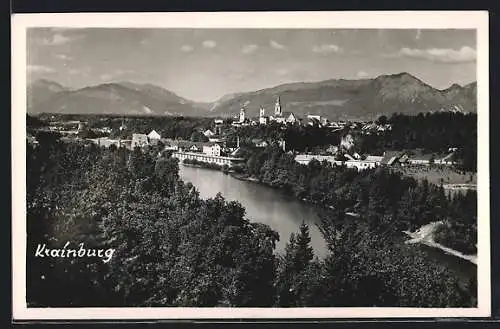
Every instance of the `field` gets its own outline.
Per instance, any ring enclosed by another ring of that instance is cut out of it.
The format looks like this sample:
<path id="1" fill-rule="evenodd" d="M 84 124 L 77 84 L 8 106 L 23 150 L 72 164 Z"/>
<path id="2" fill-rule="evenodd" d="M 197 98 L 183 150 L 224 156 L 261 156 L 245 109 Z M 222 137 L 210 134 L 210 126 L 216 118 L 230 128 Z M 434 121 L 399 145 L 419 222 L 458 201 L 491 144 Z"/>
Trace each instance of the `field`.
<path id="1" fill-rule="evenodd" d="M 427 179 L 431 183 L 439 185 L 442 184 L 445 186 L 452 184 L 464 184 L 477 185 L 477 172 L 468 172 L 459 170 L 446 166 L 430 165 L 432 166 L 408 166 L 395 168 L 395 170 L 402 172 L 404 174 L 419 180 Z"/>

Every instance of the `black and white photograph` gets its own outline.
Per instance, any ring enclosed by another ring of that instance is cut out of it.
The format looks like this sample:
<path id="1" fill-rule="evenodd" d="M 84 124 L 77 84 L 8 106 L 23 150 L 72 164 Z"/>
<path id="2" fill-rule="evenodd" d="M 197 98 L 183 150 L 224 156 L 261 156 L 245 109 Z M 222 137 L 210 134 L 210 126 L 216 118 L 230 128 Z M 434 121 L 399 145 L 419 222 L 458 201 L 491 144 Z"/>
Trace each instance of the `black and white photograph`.
<path id="1" fill-rule="evenodd" d="M 321 13 L 198 13 L 143 14 L 69 14 L 15 15 L 13 22 L 13 192 L 14 312 L 25 318 L 92 318 L 91 307 L 97 318 L 283 318 L 488 316 L 490 311 L 488 120 L 488 16 L 481 12 L 443 13 Z"/>

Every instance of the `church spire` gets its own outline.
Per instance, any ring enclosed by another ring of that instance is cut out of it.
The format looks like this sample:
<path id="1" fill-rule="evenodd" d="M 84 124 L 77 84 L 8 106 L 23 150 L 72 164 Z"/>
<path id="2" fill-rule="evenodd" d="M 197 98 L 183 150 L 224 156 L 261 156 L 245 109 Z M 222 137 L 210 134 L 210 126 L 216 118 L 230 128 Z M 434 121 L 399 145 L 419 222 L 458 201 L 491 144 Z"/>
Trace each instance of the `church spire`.
<path id="1" fill-rule="evenodd" d="M 240 110 L 239 120 L 241 123 L 245 121 L 246 115 L 244 107 L 243 106 Z"/>
<path id="2" fill-rule="evenodd" d="M 275 104 L 275 115 L 278 116 L 282 116 L 282 112 L 280 100 L 280 96 L 278 96 Z"/>

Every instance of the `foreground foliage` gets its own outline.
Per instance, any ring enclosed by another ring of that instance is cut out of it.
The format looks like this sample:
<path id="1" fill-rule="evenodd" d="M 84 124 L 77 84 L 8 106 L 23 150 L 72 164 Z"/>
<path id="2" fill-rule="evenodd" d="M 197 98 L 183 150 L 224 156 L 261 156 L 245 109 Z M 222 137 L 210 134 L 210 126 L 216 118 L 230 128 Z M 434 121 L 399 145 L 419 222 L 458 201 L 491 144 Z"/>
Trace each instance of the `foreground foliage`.
<path id="1" fill-rule="evenodd" d="M 451 215 L 452 206 L 463 213 L 460 202 L 443 199 L 439 187 L 418 184 L 414 181 L 383 171 L 359 174 L 344 168 L 336 168 L 314 162 L 308 167 L 293 164 L 283 151 L 270 148 L 256 155 L 254 168 L 262 167 L 257 175 L 268 185 L 282 187 L 304 198 L 327 205 L 335 205 L 335 209 L 324 212 L 321 227 L 331 253 L 323 260 L 314 258 L 307 225 L 301 225 L 297 234 L 291 235 L 284 255 L 276 255 L 274 251 L 279 235 L 266 225 L 250 222 L 240 203 L 227 201 L 221 196 L 202 201 L 193 185 L 180 181 L 177 160 L 170 157 L 159 157 L 157 152 L 129 151 L 112 147 L 108 149 L 62 142 L 50 134 L 36 136 L 40 144 L 27 147 L 27 194 L 28 264 L 27 297 L 30 306 L 281 306 L 419 306 L 424 307 L 475 306 L 475 289 L 473 284 L 463 286 L 454 274 L 419 251 L 401 244 L 392 233 L 403 227 L 420 225 L 422 216 L 433 216 L 438 206 L 444 206 L 442 213 Z M 112 248 L 116 250 L 111 261 L 106 263 L 94 258 L 38 258 L 34 253 L 38 243 L 46 243 L 52 247 L 63 246 L 68 241 L 84 244 L 89 247 Z M 356 221 L 345 216 L 347 209 L 366 210 L 366 215 Z"/>

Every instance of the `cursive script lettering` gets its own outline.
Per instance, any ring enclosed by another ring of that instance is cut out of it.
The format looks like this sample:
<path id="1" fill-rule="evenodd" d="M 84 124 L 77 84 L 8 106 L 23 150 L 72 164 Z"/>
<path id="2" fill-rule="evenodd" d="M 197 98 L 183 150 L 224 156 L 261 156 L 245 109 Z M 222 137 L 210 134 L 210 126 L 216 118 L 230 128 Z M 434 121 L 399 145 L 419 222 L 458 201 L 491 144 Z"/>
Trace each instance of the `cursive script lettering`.
<path id="1" fill-rule="evenodd" d="M 35 257 L 46 258 L 44 257 L 61 258 L 73 258 L 80 257 L 78 258 L 89 257 L 98 257 L 102 259 L 104 263 L 108 263 L 112 259 L 115 249 L 105 249 L 85 248 L 84 243 L 80 243 L 78 249 L 74 248 L 69 248 L 71 242 L 66 242 L 62 248 L 48 248 L 46 244 L 38 244 L 35 253 Z"/>

